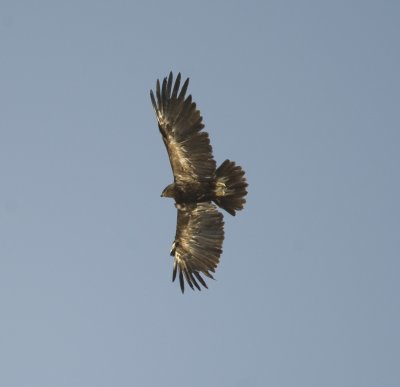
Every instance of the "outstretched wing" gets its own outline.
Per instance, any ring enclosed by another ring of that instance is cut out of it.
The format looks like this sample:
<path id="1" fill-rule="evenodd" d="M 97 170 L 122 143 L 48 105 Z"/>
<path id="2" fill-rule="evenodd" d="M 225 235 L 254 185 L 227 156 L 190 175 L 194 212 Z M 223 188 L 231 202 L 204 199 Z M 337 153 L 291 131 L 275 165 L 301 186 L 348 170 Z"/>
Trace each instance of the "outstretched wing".
<path id="1" fill-rule="evenodd" d="M 193 285 L 200 291 L 199 283 L 207 289 L 207 286 L 200 274 L 213 278 L 210 272 L 214 273 L 219 261 L 220 256 L 222 252 L 222 245 L 224 237 L 224 228 L 223 215 L 217 211 L 216 206 L 211 203 L 206 202 L 195 204 L 177 205 L 178 211 L 176 236 L 171 251 L 171 256 L 175 256 L 173 271 L 173 282 L 179 270 L 180 289 L 184 292 L 184 278 L 192 289 L 194 289 Z"/>
<path id="2" fill-rule="evenodd" d="M 175 182 L 190 183 L 203 181 L 212 178 L 216 169 L 216 164 L 212 154 L 212 149 L 207 132 L 201 131 L 204 127 L 200 113 L 190 95 L 185 100 L 185 96 L 190 79 L 186 79 L 179 93 L 181 74 L 179 73 L 173 86 L 173 76 L 171 71 L 169 77 L 164 79 L 161 88 L 159 79 L 157 80 L 156 91 L 156 99 L 152 90 L 150 92 L 151 100 L 156 113 L 159 129 L 168 152 L 169 157 L 174 176 Z"/>

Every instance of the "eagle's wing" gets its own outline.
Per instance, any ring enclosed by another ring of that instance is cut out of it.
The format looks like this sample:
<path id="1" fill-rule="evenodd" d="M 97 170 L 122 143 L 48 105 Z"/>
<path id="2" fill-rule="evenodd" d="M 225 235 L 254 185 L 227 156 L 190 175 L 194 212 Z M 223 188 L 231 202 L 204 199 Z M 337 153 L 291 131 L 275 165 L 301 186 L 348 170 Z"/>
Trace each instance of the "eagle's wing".
<path id="1" fill-rule="evenodd" d="M 195 204 L 177 205 L 178 211 L 176 236 L 171 251 L 171 256 L 175 256 L 173 271 L 173 282 L 178 271 L 181 290 L 184 292 L 184 278 L 192 289 L 194 289 L 193 285 L 200 290 L 198 282 L 206 288 L 208 287 L 200 274 L 201 273 L 210 278 L 214 278 L 209 272 L 214 272 L 218 265 L 220 256 L 222 252 L 222 245 L 224 237 L 224 228 L 223 215 L 218 212 L 215 205 L 208 202 Z"/>
<path id="2" fill-rule="evenodd" d="M 185 95 L 190 80 L 186 79 L 179 93 L 181 75 L 179 73 L 173 86 L 173 76 L 171 71 L 168 78 L 164 78 L 161 88 L 160 81 L 157 79 L 156 92 L 156 99 L 152 90 L 150 92 L 151 100 L 156 113 L 159 129 L 168 152 L 169 157 L 174 176 L 175 182 L 190 183 L 196 182 L 197 183 L 209 179 L 214 175 L 216 168 L 216 164 L 212 154 L 212 149 L 207 132 L 201 131 L 204 127 L 200 113 L 190 95 L 185 100 Z"/>

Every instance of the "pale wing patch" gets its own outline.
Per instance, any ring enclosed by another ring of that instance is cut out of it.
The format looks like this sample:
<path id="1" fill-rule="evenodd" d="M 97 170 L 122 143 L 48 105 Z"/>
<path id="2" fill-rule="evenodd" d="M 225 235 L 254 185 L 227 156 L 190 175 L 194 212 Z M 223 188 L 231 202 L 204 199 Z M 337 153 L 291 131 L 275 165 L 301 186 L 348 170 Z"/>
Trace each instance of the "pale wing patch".
<path id="1" fill-rule="evenodd" d="M 179 168 L 181 168 L 185 174 L 189 174 L 192 179 L 193 177 L 193 169 L 192 164 L 184 148 L 176 141 L 172 135 L 168 135 L 169 145 L 173 151 L 175 156 L 177 156 L 172 159 L 173 168 L 174 170 L 178 169 L 178 165 L 175 164 L 179 163 Z M 184 176 L 182 176 L 183 180 Z"/>

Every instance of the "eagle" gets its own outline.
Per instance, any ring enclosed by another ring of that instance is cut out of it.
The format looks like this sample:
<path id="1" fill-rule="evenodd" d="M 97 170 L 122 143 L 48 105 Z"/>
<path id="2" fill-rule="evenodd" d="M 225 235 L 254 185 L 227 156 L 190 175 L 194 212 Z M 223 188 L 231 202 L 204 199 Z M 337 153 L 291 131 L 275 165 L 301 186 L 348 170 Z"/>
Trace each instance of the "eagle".
<path id="1" fill-rule="evenodd" d="M 248 187 L 243 169 L 232 161 L 226 160 L 217 168 L 208 134 L 204 130 L 203 119 L 191 95 L 186 96 L 189 83 L 189 77 L 181 86 L 181 76 L 179 72 L 174 83 L 172 71 L 164 78 L 162 84 L 157 79 L 155 94 L 150 89 L 150 98 L 155 111 L 159 130 L 167 150 L 175 181 L 163 190 L 161 196 L 174 199 L 177 210 L 177 218 L 176 235 L 169 255 L 174 257 L 172 281 L 176 279 L 178 273 L 181 290 L 184 294 L 185 282 L 193 289 L 208 288 L 203 276 L 214 279 L 213 274 L 219 263 L 224 237 L 224 223 L 222 213 L 218 211 L 217 206 L 234 216 L 244 205 Z"/>

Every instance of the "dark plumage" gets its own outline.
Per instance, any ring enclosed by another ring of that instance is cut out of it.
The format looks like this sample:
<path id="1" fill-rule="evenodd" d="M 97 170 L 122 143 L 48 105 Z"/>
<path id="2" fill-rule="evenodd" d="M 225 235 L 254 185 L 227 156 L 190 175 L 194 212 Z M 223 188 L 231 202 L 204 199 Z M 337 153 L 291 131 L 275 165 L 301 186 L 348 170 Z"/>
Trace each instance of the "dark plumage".
<path id="1" fill-rule="evenodd" d="M 162 196 L 174 198 L 178 210 L 176 236 L 172 246 L 171 253 L 174 257 L 173 280 L 179 275 L 179 279 L 182 292 L 184 292 L 184 279 L 191 288 L 200 290 L 200 285 L 208 288 L 201 274 L 213 279 L 211 272 L 215 272 L 222 250 L 222 245 L 224 237 L 223 216 L 217 209 L 216 204 L 232 215 L 243 208 L 245 201 L 247 183 L 242 168 L 231 161 L 225 160 L 217 169 L 208 135 L 203 129 L 202 117 L 191 96 L 185 97 L 189 82 L 188 78 L 180 88 L 181 76 L 179 72 L 174 85 L 172 71 L 162 84 L 157 79 L 156 96 L 150 91 L 151 100 L 157 116 L 158 126 L 168 153 L 175 181 L 164 189 Z"/>

